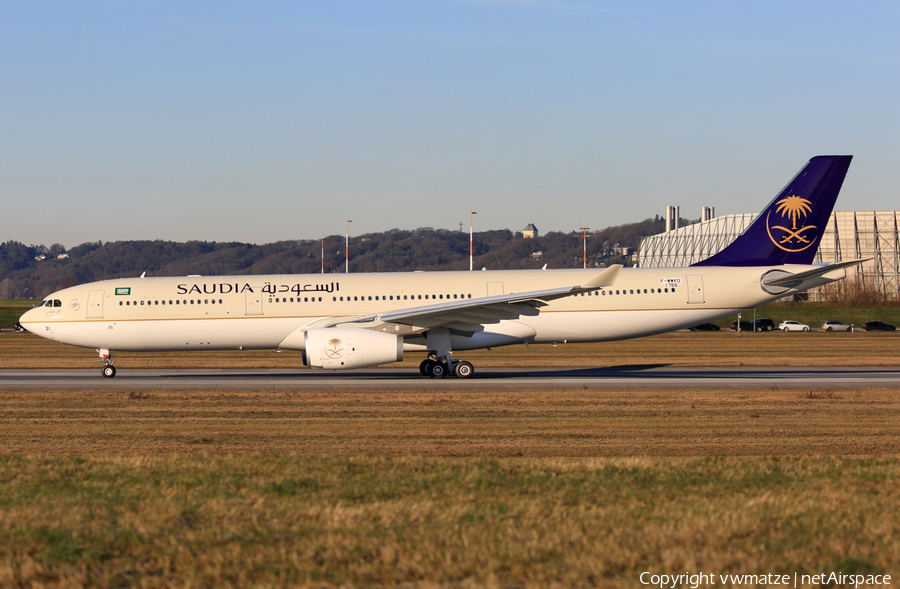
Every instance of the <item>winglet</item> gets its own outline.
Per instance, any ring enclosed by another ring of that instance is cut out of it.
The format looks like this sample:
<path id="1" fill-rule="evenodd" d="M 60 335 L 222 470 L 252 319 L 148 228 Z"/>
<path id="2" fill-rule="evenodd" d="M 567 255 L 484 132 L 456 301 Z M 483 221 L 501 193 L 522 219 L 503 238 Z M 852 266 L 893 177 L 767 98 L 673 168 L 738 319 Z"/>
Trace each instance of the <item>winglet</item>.
<path id="1" fill-rule="evenodd" d="M 606 269 L 595 276 L 590 280 L 582 285 L 581 288 L 599 288 L 611 286 L 613 285 L 623 267 L 622 265 L 616 264 Z"/>

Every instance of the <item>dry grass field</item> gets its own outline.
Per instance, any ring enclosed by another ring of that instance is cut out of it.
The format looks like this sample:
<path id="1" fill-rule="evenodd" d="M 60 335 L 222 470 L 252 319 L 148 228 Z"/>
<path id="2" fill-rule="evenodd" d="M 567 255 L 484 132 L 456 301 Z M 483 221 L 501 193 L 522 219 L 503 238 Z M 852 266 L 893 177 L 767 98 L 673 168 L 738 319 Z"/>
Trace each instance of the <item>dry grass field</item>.
<path id="1" fill-rule="evenodd" d="M 640 573 L 789 574 L 858 573 L 900 575 L 900 392 L 893 390 L 629 390 L 204 392 L 200 391 L 3 391 L 0 371 L 0 587 L 640 587 Z M 894 334 L 675 334 L 610 344 L 516 347 L 464 355 L 478 365 L 614 366 L 619 365 L 898 365 Z M 138 354 L 117 356 L 121 367 L 298 367 L 299 353 L 231 352 L 194 355 Z M 0 335 L 0 367 L 95 367 L 94 353 L 46 342 L 30 335 Z"/>

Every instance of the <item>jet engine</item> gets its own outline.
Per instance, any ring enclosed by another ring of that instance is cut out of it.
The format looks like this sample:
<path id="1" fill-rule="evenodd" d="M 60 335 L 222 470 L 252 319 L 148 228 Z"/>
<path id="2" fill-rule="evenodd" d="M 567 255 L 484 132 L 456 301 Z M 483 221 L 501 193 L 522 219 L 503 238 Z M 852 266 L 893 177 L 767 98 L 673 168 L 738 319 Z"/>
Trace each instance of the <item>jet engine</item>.
<path id="1" fill-rule="evenodd" d="M 337 328 L 320 328 L 306 331 L 304 336 L 305 342 L 304 363 L 311 368 L 337 370 L 359 368 L 395 362 L 403 360 L 403 341 L 401 337 L 387 333 L 361 329 Z"/>

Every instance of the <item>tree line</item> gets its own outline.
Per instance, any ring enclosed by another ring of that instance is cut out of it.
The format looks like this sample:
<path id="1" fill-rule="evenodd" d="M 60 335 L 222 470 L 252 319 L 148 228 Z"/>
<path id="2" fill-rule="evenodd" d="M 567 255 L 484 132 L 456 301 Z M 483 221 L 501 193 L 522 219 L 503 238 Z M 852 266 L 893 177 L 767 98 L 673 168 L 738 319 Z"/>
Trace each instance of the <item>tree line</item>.
<path id="1" fill-rule="evenodd" d="M 310 274 L 322 272 L 333 273 L 345 271 L 345 236 L 334 235 L 321 240 L 282 241 L 260 245 L 235 242 L 173 241 L 151 240 L 83 243 L 67 250 L 61 245 L 26 245 L 12 240 L 0 244 L 0 298 L 41 298 L 56 290 L 87 282 L 146 274 L 150 276 L 263 274 Z M 469 270 L 469 233 L 425 227 L 413 230 L 397 229 L 351 237 L 349 263 L 351 272 L 381 272 Z M 505 229 L 476 232 L 474 236 L 474 264 L 476 269 L 554 268 L 582 267 L 582 232 L 549 232 L 532 239 Z M 622 248 L 638 249 L 641 238 L 664 231 L 664 222 L 659 216 L 639 222 L 607 228 L 587 234 L 587 266 L 596 267 L 618 263 L 633 265 L 632 259 Z"/>

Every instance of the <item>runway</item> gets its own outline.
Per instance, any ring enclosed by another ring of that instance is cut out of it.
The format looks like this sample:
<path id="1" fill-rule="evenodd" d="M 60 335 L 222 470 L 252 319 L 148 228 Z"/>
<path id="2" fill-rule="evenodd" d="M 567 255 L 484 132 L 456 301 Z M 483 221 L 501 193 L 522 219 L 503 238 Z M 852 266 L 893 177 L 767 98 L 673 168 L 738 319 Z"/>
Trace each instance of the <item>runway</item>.
<path id="1" fill-rule="evenodd" d="M 845 389 L 900 388 L 900 367 L 693 367 L 687 368 L 662 365 L 636 365 L 598 368 L 480 368 L 472 379 L 445 378 L 433 379 L 421 377 L 415 369 L 369 369 L 341 372 L 294 370 L 166 369 L 120 369 L 115 379 L 103 378 L 97 369 L 70 369 L 0 370 L 0 390 L 205 390 L 218 391 L 241 390 L 491 390 L 542 389 L 610 389 L 614 388 L 651 389 L 725 388 L 734 389 Z"/>

